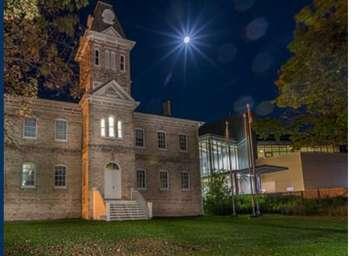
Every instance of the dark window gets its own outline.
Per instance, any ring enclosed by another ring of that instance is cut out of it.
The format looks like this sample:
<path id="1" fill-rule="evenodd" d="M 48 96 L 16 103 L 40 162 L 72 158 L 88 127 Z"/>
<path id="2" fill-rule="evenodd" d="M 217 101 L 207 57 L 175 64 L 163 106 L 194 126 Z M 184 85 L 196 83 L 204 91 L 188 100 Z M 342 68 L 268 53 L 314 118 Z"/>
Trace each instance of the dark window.
<path id="1" fill-rule="evenodd" d="M 138 170 L 137 173 L 137 188 L 140 189 L 146 189 L 146 178 L 145 171 L 143 170 Z"/>
<path id="2" fill-rule="evenodd" d="M 159 132 L 157 133 L 158 137 L 158 147 L 162 149 L 166 149 L 167 148 L 166 141 L 166 136 L 165 132 Z"/>
<path id="3" fill-rule="evenodd" d="M 182 190 L 188 190 L 190 187 L 190 178 L 189 173 L 185 172 L 182 172 L 181 175 L 181 186 Z"/>
<path id="4" fill-rule="evenodd" d="M 187 143 L 188 139 L 186 135 L 179 135 L 179 142 L 180 150 L 183 151 L 187 151 Z"/>
<path id="5" fill-rule="evenodd" d="M 99 54 L 99 50 L 95 50 L 95 65 L 99 65 L 100 64 L 99 57 L 100 57 Z"/>
<path id="6" fill-rule="evenodd" d="M 54 183 L 55 187 L 66 187 L 66 167 L 64 166 L 56 166 L 55 169 Z"/>
<path id="7" fill-rule="evenodd" d="M 160 189 L 163 190 L 168 190 L 169 186 L 168 172 L 166 171 L 160 171 Z"/>
<path id="8" fill-rule="evenodd" d="M 136 129 L 135 131 L 135 135 L 136 145 L 138 147 L 144 147 L 144 130 L 139 128 L 140 129 Z"/>
<path id="9" fill-rule="evenodd" d="M 125 70 L 125 57 L 126 56 L 122 55 L 120 57 L 120 70 L 124 72 Z"/>

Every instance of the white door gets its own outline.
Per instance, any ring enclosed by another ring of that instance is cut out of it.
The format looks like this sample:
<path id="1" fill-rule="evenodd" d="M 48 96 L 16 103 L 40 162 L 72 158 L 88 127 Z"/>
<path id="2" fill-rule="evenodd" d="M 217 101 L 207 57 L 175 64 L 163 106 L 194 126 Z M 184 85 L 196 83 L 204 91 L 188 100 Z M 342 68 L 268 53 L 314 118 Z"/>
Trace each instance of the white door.
<path id="1" fill-rule="evenodd" d="M 120 199 L 121 197 L 121 171 L 118 167 L 118 165 L 110 163 L 106 166 L 105 171 L 105 199 Z"/>

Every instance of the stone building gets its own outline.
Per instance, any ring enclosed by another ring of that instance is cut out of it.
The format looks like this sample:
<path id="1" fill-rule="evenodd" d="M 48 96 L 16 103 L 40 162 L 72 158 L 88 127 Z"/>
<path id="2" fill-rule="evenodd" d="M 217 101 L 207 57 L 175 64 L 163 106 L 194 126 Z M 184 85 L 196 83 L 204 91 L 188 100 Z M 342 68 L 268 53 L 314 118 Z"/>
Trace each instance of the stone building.
<path id="1" fill-rule="evenodd" d="M 6 142 L 5 149 L 5 220 L 19 220 L 75 218 L 116 220 L 148 218 L 154 216 L 187 216 L 202 215 L 199 163 L 198 132 L 200 122 L 172 117 L 167 103 L 165 116 L 134 112 L 139 104 L 131 95 L 130 52 L 136 43 L 127 39 L 111 5 L 99 0 L 92 16 L 88 18 L 86 33 L 82 36 L 76 58 L 80 68 L 80 85 L 85 92 L 79 104 L 40 99 L 30 100 L 31 114 L 22 115 L 23 103 L 29 100 L 10 96 L 5 96 L 5 108 L 6 118 L 11 127 L 6 132 L 11 140 Z"/>

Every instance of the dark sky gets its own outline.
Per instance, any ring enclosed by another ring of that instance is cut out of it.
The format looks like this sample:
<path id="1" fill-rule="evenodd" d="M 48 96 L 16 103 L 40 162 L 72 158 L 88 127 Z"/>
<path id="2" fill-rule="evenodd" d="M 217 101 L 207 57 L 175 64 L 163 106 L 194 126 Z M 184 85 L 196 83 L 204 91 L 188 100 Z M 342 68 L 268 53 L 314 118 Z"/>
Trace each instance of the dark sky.
<path id="1" fill-rule="evenodd" d="M 289 57 L 287 46 L 292 39 L 295 24 L 294 16 L 300 9 L 311 2 L 311 0 L 161 0 L 117 0 L 112 1 L 128 39 L 136 41 L 136 46 L 132 52 L 131 66 L 132 64 L 133 97 L 142 103 L 138 111 L 154 113 L 161 113 L 161 102 L 166 99 L 172 99 L 174 116 L 204 121 L 214 121 L 238 112 L 246 102 L 252 103 L 255 111 L 261 115 L 270 114 L 273 108 L 269 101 L 274 99 L 277 94 L 274 82 L 277 78 L 277 72 L 280 67 Z M 196 39 L 191 41 L 198 49 L 189 48 L 185 69 L 185 63 L 184 49 L 162 60 L 163 56 L 170 52 L 180 41 L 171 37 L 180 35 L 174 30 L 174 27 L 180 30 L 195 27 L 194 31 L 202 29 L 198 34 Z M 91 5 L 82 12 L 83 22 L 96 1 L 92 1 Z"/>

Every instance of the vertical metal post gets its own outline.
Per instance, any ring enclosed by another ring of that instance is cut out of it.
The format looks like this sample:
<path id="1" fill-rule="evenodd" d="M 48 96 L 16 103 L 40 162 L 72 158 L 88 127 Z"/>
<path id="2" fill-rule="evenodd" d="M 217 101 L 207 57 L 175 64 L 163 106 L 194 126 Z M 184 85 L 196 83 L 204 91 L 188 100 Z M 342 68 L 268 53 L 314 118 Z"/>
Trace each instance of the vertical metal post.
<path id="1" fill-rule="evenodd" d="M 251 169 L 251 164 L 250 149 L 250 145 L 248 133 L 248 129 L 247 127 L 248 123 L 247 118 L 247 116 L 244 112 L 243 116 L 244 120 L 244 129 L 247 145 L 247 153 L 248 161 L 249 179 L 250 187 L 252 199 L 252 216 L 256 216 L 255 204 L 255 200 L 253 190 L 253 185 L 251 174 L 252 176 Z"/>
<path id="2" fill-rule="evenodd" d="M 230 147 L 229 129 L 229 122 L 227 121 L 225 122 L 226 128 L 226 136 L 228 151 L 229 167 L 230 179 L 231 185 L 232 203 L 233 211 L 233 215 L 236 216 L 236 210 L 234 194 L 234 182 L 232 170 L 231 152 Z"/>
<path id="3" fill-rule="evenodd" d="M 250 143 L 251 161 L 252 165 L 252 169 L 254 188 L 256 196 L 258 194 L 257 185 L 256 172 L 255 163 L 254 148 L 253 144 L 252 127 L 252 119 L 250 106 L 248 103 L 247 105 L 248 123 Z M 258 202 L 257 200 L 255 201 L 256 207 L 256 214 L 259 215 L 260 215 L 260 211 Z"/>

